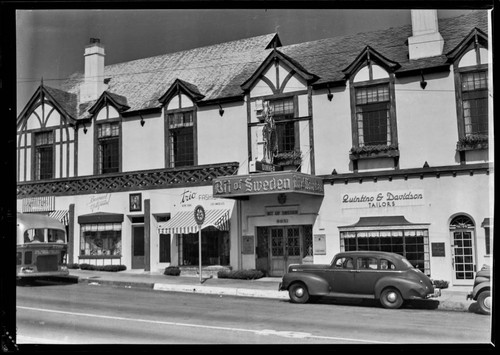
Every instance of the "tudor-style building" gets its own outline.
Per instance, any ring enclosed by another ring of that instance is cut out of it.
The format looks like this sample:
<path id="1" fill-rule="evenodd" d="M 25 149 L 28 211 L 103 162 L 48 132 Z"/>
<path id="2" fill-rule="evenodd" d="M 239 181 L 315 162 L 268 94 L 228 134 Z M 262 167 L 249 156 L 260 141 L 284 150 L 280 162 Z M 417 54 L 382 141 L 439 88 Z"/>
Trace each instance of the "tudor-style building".
<path id="1" fill-rule="evenodd" d="M 276 33 L 118 64 L 104 65 L 105 48 L 96 38 L 85 48 L 85 72 L 71 76 L 63 87 L 56 89 L 42 83 L 18 117 L 18 208 L 21 212 L 50 214 L 66 222 L 70 238 L 69 263 L 124 264 L 129 268 L 155 271 L 177 264 L 186 272 L 198 265 L 198 228 L 193 216 L 194 206 L 203 205 L 208 214 L 202 229 L 202 264 L 209 268 L 259 269 L 279 277 L 290 263 L 326 263 L 339 251 L 367 249 L 393 251 L 404 255 L 417 267 L 434 278 L 460 285 L 471 284 L 476 268 L 491 261 L 493 174 L 491 155 L 492 143 L 491 61 L 489 57 L 488 14 L 483 10 L 455 18 L 437 20 L 436 10 L 414 10 L 411 25 L 368 33 L 283 46 Z"/>

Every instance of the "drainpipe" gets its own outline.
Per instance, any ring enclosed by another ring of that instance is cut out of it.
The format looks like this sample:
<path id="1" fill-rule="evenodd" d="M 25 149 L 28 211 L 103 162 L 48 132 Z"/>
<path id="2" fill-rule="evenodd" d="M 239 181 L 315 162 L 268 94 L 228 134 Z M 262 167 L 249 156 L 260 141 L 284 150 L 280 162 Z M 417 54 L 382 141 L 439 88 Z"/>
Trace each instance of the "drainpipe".
<path id="1" fill-rule="evenodd" d="M 145 271 L 150 271 L 151 267 L 150 248 L 151 243 L 150 242 L 151 230 L 150 201 L 149 199 L 145 199 L 144 202 L 144 249 L 145 253 L 144 258 L 144 267 Z"/>

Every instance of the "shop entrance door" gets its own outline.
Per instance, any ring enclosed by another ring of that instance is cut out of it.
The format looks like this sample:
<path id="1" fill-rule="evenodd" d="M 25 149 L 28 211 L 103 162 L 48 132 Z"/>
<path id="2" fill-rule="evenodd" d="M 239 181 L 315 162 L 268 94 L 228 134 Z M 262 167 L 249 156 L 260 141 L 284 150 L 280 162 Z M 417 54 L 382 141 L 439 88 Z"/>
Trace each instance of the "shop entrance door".
<path id="1" fill-rule="evenodd" d="M 144 245 L 144 225 L 133 225 L 132 228 L 132 269 L 144 269 L 145 266 L 144 261 L 145 250 Z"/>
<path id="2" fill-rule="evenodd" d="M 302 263 L 301 251 L 302 247 L 301 228 L 297 226 L 292 226 L 288 227 L 270 227 L 270 248 L 271 252 L 270 261 L 270 276 L 283 276 L 290 264 L 298 264 Z"/>
<path id="3" fill-rule="evenodd" d="M 473 285 L 475 269 L 475 251 L 474 247 L 475 243 L 475 227 L 473 222 L 468 216 L 457 216 L 450 222 L 451 248 L 451 252 L 453 271 L 452 281 L 454 285 Z"/>
<path id="4" fill-rule="evenodd" d="M 473 231 L 453 231 L 452 236 L 452 251 L 453 277 L 453 285 L 473 285 L 475 268 L 474 258 L 473 237 Z"/>

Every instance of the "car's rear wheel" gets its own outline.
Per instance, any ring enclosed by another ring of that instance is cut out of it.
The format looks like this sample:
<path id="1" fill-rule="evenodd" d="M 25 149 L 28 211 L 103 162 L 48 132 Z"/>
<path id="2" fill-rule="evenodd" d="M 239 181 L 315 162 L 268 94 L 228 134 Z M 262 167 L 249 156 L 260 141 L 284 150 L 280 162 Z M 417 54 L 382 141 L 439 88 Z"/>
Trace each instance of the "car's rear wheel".
<path id="1" fill-rule="evenodd" d="M 385 308 L 392 309 L 397 309 L 401 307 L 404 301 L 400 293 L 397 289 L 390 287 L 383 290 L 380 296 L 380 301 L 381 305 Z"/>
<path id="2" fill-rule="evenodd" d="M 306 303 L 309 299 L 309 293 L 306 286 L 303 283 L 299 282 L 300 283 L 295 283 L 290 286 L 289 289 L 289 296 L 292 303 Z"/>
<path id="3" fill-rule="evenodd" d="M 477 298 L 477 302 L 479 306 L 479 312 L 482 314 L 489 315 L 491 311 L 491 294 L 489 290 L 481 292 Z"/>

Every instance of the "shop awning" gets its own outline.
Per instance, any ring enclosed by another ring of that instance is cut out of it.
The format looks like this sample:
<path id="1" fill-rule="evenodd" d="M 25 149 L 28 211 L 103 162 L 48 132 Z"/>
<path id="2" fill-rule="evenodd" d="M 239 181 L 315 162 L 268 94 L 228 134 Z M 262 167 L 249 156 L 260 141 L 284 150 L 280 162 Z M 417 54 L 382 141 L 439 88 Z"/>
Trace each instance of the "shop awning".
<path id="1" fill-rule="evenodd" d="M 186 234 L 198 232 L 198 226 L 195 221 L 193 211 L 182 211 L 177 213 L 168 221 L 159 224 L 158 229 L 160 234 Z M 225 209 L 212 209 L 206 211 L 205 221 L 201 229 L 212 226 L 220 230 L 227 231 L 229 230 L 229 210 Z"/>
<path id="2" fill-rule="evenodd" d="M 369 217 L 360 217 L 358 222 L 352 225 L 340 226 L 338 227 L 340 231 L 370 230 L 371 229 L 392 229 L 390 228 L 406 229 L 425 228 L 430 224 L 426 223 L 418 223 L 418 224 L 409 222 L 404 216 L 371 216 Z"/>
<path id="3" fill-rule="evenodd" d="M 67 226 L 69 223 L 69 215 L 68 210 L 56 210 L 49 213 L 49 217 L 59 220 L 62 223 Z"/>

